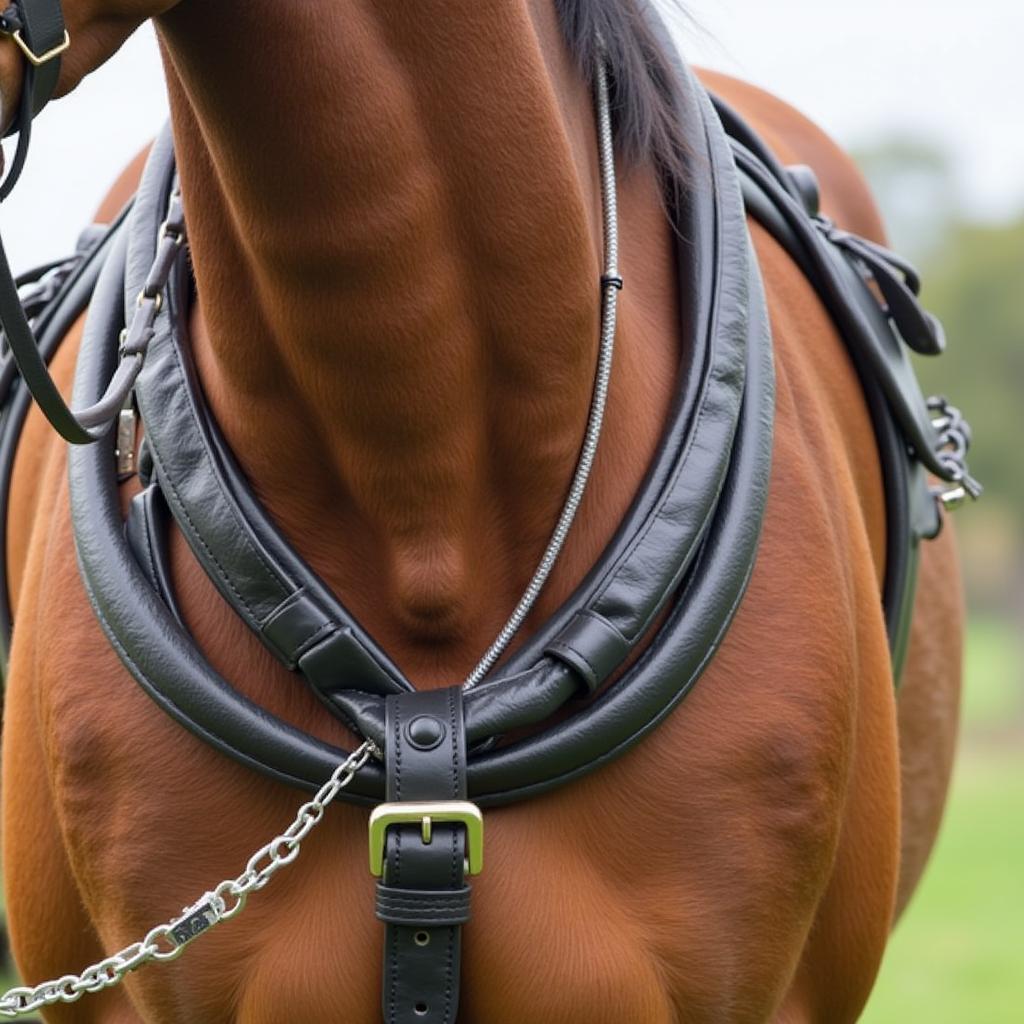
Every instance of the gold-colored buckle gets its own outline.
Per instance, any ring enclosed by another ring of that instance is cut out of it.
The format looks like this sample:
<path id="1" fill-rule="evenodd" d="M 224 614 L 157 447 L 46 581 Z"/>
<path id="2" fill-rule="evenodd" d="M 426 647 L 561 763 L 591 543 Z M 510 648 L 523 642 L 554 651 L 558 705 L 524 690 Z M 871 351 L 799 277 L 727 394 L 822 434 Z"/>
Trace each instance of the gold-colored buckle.
<path id="1" fill-rule="evenodd" d="M 22 36 L 22 30 L 18 28 L 11 37 L 27 60 L 35 67 L 41 66 L 64 53 L 70 47 L 70 37 L 68 31 L 64 31 L 63 39 L 61 43 L 40 55 L 33 52 Z"/>
<path id="2" fill-rule="evenodd" d="M 431 842 L 433 824 L 438 822 L 463 824 L 466 828 L 467 844 L 468 874 L 473 875 L 480 873 L 483 863 L 483 814 L 475 804 L 465 801 L 420 802 L 407 801 L 381 804 L 372 811 L 369 821 L 369 853 L 371 873 L 379 878 L 383 874 L 385 839 L 388 827 L 399 824 L 420 824 L 423 840 L 427 845 Z"/>

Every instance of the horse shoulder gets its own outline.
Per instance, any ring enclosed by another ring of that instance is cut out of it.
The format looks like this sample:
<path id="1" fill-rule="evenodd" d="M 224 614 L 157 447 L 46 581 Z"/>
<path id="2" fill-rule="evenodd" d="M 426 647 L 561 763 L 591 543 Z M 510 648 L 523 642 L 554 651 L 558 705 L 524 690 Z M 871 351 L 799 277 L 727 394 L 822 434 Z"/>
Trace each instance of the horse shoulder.
<path id="1" fill-rule="evenodd" d="M 946 800 L 955 749 L 958 718 L 964 613 L 959 588 L 947 584 L 960 578 L 955 542 L 949 523 L 939 540 L 922 545 L 919 579 L 909 650 L 895 711 L 898 725 L 900 792 L 900 862 L 893 920 L 903 911 L 918 882 L 936 838 Z M 820 185 L 823 210 L 842 227 L 885 244 L 886 231 L 866 181 L 853 160 L 819 127 L 784 101 L 752 85 L 723 74 L 707 71 L 700 74 L 706 84 L 739 110 L 762 136 L 785 164 L 805 163 L 815 171 Z"/>
<path id="2" fill-rule="evenodd" d="M 702 70 L 700 76 L 705 85 L 739 111 L 768 144 L 784 165 L 803 164 L 813 168 L 820 185 L 823 211 L 846 229 L 885 244 L 886 234 L 881 216 L 864 177 L 852 158 L 817 124 L 783 100 L 749 83 L 718 72 Z"/>

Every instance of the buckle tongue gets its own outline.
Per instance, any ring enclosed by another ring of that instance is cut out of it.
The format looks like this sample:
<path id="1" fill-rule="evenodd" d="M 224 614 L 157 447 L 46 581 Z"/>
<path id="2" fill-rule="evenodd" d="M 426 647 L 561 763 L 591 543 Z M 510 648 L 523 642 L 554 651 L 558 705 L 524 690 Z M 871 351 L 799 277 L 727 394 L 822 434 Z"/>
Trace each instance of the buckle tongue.
<path id="1" fill-rule="evenodd" d="M 369 821 L 369 852 L 371 873 L 379 878 L 383 875 L 384 851 L 387 828 L 400 824 L 420 824 L 424 844 L 430 844 L 432 837 L 432 827 L 439 823 L 455 823 L 465 825 L 467 840 L 468 873 L 472 876 L 481 872 L 483 861 L 483 817 L 479 807 L 469 801 L 451 801 L 429 802 L 406 801 L 379 804 L 372 812 Z"/>

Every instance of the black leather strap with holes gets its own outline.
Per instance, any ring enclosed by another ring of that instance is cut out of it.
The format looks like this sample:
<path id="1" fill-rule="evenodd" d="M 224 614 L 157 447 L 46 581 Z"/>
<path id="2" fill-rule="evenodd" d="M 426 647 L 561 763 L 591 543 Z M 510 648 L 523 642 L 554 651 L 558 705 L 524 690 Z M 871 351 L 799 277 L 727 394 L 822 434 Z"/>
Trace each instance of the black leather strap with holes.
<path id="1" fill-rule="evenodd" d="M 386 836 L 384 878 L 378 885 L 376 914 L 386 924 L 382 1000 L 385 1024 L 454 1024 L 458 1006 L 462 924 L 468 920 L 470 890 L 465 880 L 466 835 L 464 825 L 433 823 L 426 843 L 422 823 L 391 826 Z M 439 691 L 406 693 L 386 698 L 386 790 L 388 802 L 465 800 L 467 793 L 462 695 L 459 687 Z"/>

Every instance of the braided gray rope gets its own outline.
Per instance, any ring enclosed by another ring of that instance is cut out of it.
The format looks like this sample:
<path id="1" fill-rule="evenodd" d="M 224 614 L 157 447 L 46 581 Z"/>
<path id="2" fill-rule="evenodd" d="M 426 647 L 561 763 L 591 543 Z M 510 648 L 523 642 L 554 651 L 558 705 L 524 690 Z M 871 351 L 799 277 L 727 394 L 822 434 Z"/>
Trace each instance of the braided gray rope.
<path id="1" fill-rule="evenodd" d="M 600 344 L 593 394 L 584 441 L 565 504 L 539 564 L 524 593 L 497 637 L 464 682 L 463 689 L 467 691 L 480 682 L 505 651 L 535 604 L 559 556 L 583 498 L 599 443 L 608 393 L 616 330 L 618 293 L 623 284 L 618 269 L 618 223 L 616 185 L 611 118 L 606 66 L 602 60 L 596 71 L 595 85 L 603 216 L 604 270 L 601 279 L 602 301 Z"/>

